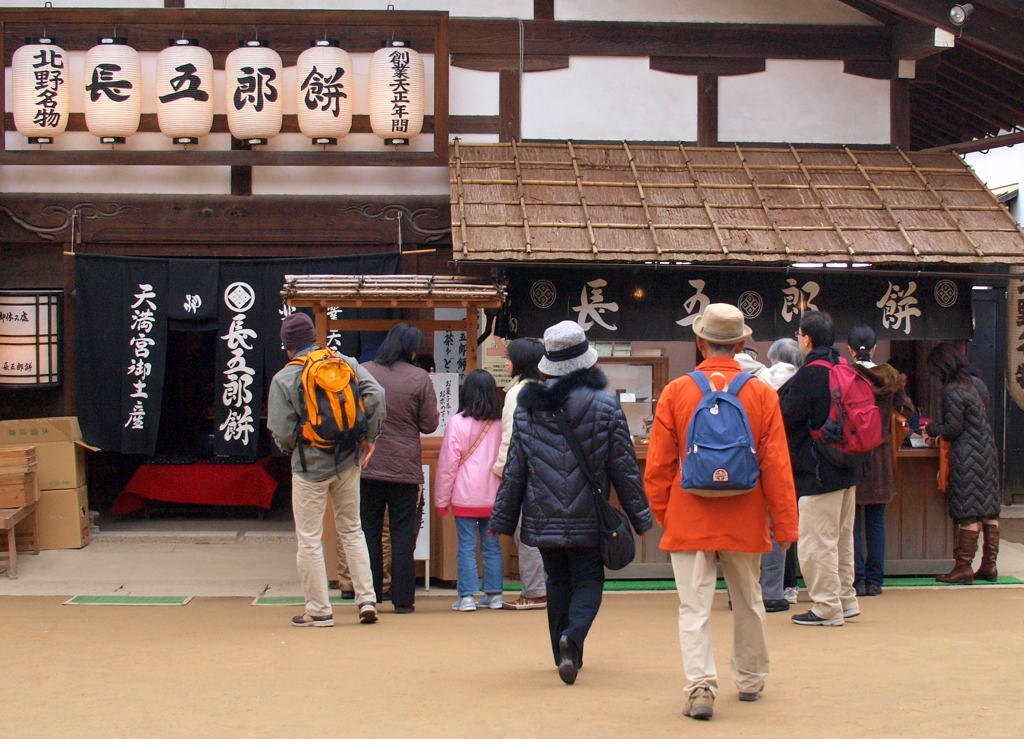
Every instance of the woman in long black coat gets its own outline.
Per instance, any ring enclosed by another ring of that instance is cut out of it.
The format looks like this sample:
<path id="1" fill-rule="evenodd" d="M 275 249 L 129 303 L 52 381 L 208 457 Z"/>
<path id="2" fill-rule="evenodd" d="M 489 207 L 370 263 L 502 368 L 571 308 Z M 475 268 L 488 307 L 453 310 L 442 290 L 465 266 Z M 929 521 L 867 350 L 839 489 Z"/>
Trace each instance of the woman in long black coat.
<path id="1" fill-rule="evenodd" d="M 1000 487 L 996 445 L 986 412 L 988 391 L 982 380 L 975 375 L 964 357 L 949 343 L 940 343 L 929 355 L 928 364 L 931 372 L 941 378 L 943 385 L 943 418 L 941 422 L 931 422 L 925 430 L 926 437 L 943 439 L 950 442 L 947 492 L 949 514 L 958 526 L 957 544 L 954 553 L 954 568 L 950 573 L 936 577 L 940 582 L 972 584 L 975 578 L 993 581 L 997 579 L 996 561 L 999 545 Z M 977 573 L 972 571 L 972 562 L 977 550 L 979 535 L 979 523 L 983 524 L 984 534 L 983 560 Z"/>
<path id="2" fill-rule="evenodd" d="M 489 529 L 512 536 L 522 513 L 521 540 L 540 549 L 547 578 L 548 616 L 551 644 L 561 680 L 572 685 L 582 664 L 583 644 L 601 603 L 605 569 L 599 551 L 599 527 L 593 491 L 553 413 L 563 412 L 577 437 L 596 478 L 606 490 L 611 482 L 634 529 L 641 534 L 652 528 L 653 523 L 625 416 L 615 396 L 604 388 L 608 382 L 596 366 L 597 354 L 589 345 L 582 329 L 575 322 L 565 321 L 548 329 L 544 335 L 545 355 L 538 368 L 553 378 L 545 385 L 531 382 L 521 391 L 503 477 L 492 512 Z"/>

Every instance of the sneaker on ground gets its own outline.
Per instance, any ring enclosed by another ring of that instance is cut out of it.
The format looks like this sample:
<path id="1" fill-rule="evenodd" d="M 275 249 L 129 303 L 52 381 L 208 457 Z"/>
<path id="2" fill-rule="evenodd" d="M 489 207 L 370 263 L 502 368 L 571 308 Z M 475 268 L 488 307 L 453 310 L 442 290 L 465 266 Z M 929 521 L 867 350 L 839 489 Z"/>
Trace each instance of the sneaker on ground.
<path id="1" fill-rule="evenodd" d="M 486 594 L 477 602 L 477 606 L 481 608 L 499 609 L 503 608 L 504 602 L 504 598 L 503 594 Z"/>
<path id="2" fill-rule="evenodd" d="M 359 621 L 363 624 L 374 624 L 378 619 L 377 610 L 375 604 L 371 602 L 363 602 L 359 608 Z"/>
<path id="3" fill-rule="evenodd" d="M 784 597 L 791 605 L 795 605 L 798 601 L 799 592 L 798 588 L 784 588 Z"/>
<path id="4" fill-rule="evenodd" d="M 547 600 L 546 596 L 534 598 L 529 598 L 521 596 L 513 602 L 504 602 L 502 608 L 510 610 L 520 610 L 545 609 L 547 605 Z"/>
<path id="5" fill-rule="evenodd" d="M 703 687 L 698 687 L 689 696 L 684 706 L 683 715 L 697 719 L 710 719 L 713 715 L 713 710 L 714 698 L 709 688 Z"/>
<path id="6" fill-rule="evenodd" d="M 739 700 L 745 702 L 753 702 L 758 700 L 760 696 L 760 692 L 739 692 Z"/>
<path id="7" fill-rule="evenodd" d="M 791 620 L 798 625 L 821 626 L 841 626 L 845 623 L 843 618 L 824 619 L 818 616 L 812 611 L 807 611 L 806 613 L 794 615 Z"/>
<path id="8" fill-rule="evenodd" d="M 329 614 L 324 616 L 312 616 L 307 613 L 304 613 L 292 619 L 292 625 L 299 627 L 333 627 L 333 615 Z"/>
<path id="9" fill-rule="evenodd" d="M 477 610 L 477 604 L 473 596 L 466 596 L 458 598 L 453 604 L 452 607 L 453 610 L 467 612 Z"/>
<path id="10" fill-rule="evenodd" d="M 882 587 L 880 584 L 872 583 L 867 583 L 865 590 L 865 595 L 870 597 L 879 596 L 882 594 Z"/>
<path id="11" fill-rule="evenodd" d="M 763 601 L 766 613 L 770 613 L 788 611 L 790 607 L 790 603 L 785 599 L 779 599 L 777 600 L 765 600 Z"/>
<path id="12" fill-rule="evenodd" d="M 844 610 L 843 615 L 844 619 L 854 618 L 862 614 L 858 608 Z"/>

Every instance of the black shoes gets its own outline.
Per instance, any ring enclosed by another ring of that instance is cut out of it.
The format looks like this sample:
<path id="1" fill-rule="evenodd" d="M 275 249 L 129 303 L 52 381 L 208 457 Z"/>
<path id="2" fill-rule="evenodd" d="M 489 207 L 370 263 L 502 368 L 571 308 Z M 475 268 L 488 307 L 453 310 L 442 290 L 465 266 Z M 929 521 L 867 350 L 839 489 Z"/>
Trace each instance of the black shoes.
<path id="1" fill-rule="evenodd" d="M 870 583 L 865 584 L 865 592 L 862 594 L 865 596 L 878 596 L 882 594 L 882 587 L 880 584 Z"/>
<path id="2" fill-rule="evenodd" d="M 579 656 L 577 647 L 567 636 L 563 635 L 558 641 L 559 655 L 558 673 L 560 677 L 566 684 L 571 685 L 575 682 L 578 671 Z"/>
<path id="3" fill-rule="evenodd" d="M 858 580 L 854 582 L 855 592 L 857 597 L 864 597 L 867 593 L 867 585 L 864 581 Z"/>
<path id="4" fill-rule="evenodd" d="M 790 607 L 790 605 L 788 601 L 784 599 L 780 599 L 776 600 L 764 600 L 764 607 L 766 612 L 769 613 L 788 611 Z"/>
<path id="5" fill-rule="evenodd" d="M 409 614 L 415 611 L 415 605 L 394 605 L 394 612 L 397 614 Z"/>
<path id="6" fill-rule="evenodd" d="M 340 597 L 344 600 L 355 600 L 355 594 L 354 590 L 341 590 Z"/>

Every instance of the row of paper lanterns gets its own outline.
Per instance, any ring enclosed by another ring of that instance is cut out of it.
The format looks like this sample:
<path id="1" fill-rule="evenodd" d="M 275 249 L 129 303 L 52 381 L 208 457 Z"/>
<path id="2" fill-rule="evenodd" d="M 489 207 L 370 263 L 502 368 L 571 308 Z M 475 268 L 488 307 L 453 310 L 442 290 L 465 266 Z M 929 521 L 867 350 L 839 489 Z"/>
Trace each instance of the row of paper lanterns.
<path id="1" fill-rule="evenodd" d="M 140 55 L 122 38 L 103 38 L 86 53 L 84 110 L 88 130 L 106 143 L 121 143 L 139 129 L 142 78 Z M 212 55 L 191 39 L 178 39 L 157 56 L 157 108 L 160 131 L 179 144 L 195 143 L 210 132 L 213 120 L 213 89 L 214 71 Z M 255 146 L 280 133 L 283 114 L 282 59 L 262 41 L 245 41 L 227 56 L 225 64 L 227 121 L 230 132 L 236 138 Z M 67 127 L 69 104 L 67 53 L 50 38 L 31 39 L 15 51 L 12 62 L 15 128 L 32 143 L 49 143 Z M 316 41 L 298 57 L 296 68 L 297 117 L 300 130 L 316 144 L 332 144 L 351 131 L 353 96 L 353 70 L 351 56 L 332 41 Z M 369 79 L 370 121 L 373 132 L 390 145 L 403 145 L 422 131 L 424 112 L 424 69 L 421 55 L 402 41 L 392 41 L 372 55 Z"/>

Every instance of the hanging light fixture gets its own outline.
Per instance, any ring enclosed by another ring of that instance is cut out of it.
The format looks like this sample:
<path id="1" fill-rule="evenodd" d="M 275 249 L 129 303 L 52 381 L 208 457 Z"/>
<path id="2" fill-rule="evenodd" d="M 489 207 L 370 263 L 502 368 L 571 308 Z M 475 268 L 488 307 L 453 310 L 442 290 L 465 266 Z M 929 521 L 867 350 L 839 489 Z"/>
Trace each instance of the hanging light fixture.
<path id="1" fill-rule="evenodd" d="M 115 37 L 100 38 L 97 44 L 86 53 L 85 72 L 86 92 L 84 104 L 87 128 L 105 144 L 124 144 L 127 137 L 137 132 L 140 119 L 141 93 L 141 62 L 138 52 L 127 44 L 127 38 Z"/>
<path id="2" fill-rule="evenodd" d="M 162 133 L 172 138 L 174 145 L 195 144 L 211 131 L 214 113 L 213 106 L 214 69 L 212 54 L 198 45 L 198 41 L 183 38 L 169 40 L 170 46 L 159 53 L 157 63 L 157 110 L 159 126 Z"/>
<path id="3" fill-rule="evenodd" d="M 350 55 L 340 48 L 337 41 L 324 39 L 311 42 L 311 47 L 299 56 L 296 65 L 297 95 L 297 117 L 301 132 L 312 140 L 313 145 L 332 145 L 349 133 L 352 123 L 353 98 L 352 79 L 352 61 Z"/>
<path id="4" fill-rule="evenodd" d="M 225 63 L 226 97 L 228 126 L 232 135 L 249 146 L 265 145 L 270 138 L 280 133 L 283 115 L 282 78 L 282 61 L 278 53 L 269 48 L 267 42 L 256 40 L 240 41 L 240 47 L 229 54 Z"/>
<path id="5" fill-rule="evenodd" d="M 26 44 L 15 51 L 12 58 L 12 97 L 15 126 L 18 132 L 27 137 L 30 144 L 52 144 L 55 137 L 66 130 L 69 107 L 67 53 L 50 38 L 28 38 Z"/>
<path id="6" fill-rule="evenodd" d="M 0 290 L 0 386 L 31 387 L 55 386 L 60 384 L 60 310 L 63 294 L 62 290 Z"/>
<path id="7" fill-rule="evenodd" d="M 951 24 L 959 28 L 965 25 L 967 21 L 975 9 L 973 4 L 968 3 L 962 4 L 954 4 L 950 9 L 948 15 Z"/>
<path id="8" fill-rule="evenodd" d="M 421 132 L 424 118 L 424 95 L 425 81 L 422 55 L 409 47 L 408 41 L 390 41 L 375 53 L 371 59 L 369 79 L 370 120 L 373 132 L 384 140 L 385 145 L 408 145 L 410 139 Z"/>

